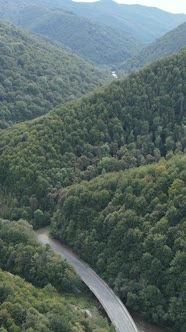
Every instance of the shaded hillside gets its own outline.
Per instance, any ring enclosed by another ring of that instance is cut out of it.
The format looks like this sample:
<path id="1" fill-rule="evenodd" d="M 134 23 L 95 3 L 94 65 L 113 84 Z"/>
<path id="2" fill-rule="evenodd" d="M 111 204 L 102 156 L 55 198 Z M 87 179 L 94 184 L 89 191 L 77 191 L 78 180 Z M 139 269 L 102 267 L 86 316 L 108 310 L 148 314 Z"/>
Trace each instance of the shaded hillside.
<path id="1" fill-rule="evenodd" d="M 26 5 L 24 0 L 1 0 L 1 9 L 2 7 L 1 17 L 13 20 L 12 22 L 16 23 L 16 19 L 18 24 L 21 17 L 22 10 L 27 9 L 30 4 L 39 6 L 45 8 L 50 8 L 65 9 L 69 11 L 72 11 L 77 14 L 97 21 L 107 25 L 112 26 L 120 30 L 128 31 L 143 42 L 151 42 L 182 23 L 186 20 L 186 15 L 182 14 L 172 14 L 156 8 L 137 5 L 131 5 L 119 4 L 111 0 L 103 0 L 92 3 L 76 2 L 68 0 L 55 0 L 51 1 L 45 0 L 27 0 Z"/>
<path id="2" fill-rule="evenodd" d="M 113 331 L 105 319 L 101 317 L 96 310 L 94 302 L 87 297 L 87 291 L 71 267 L 57 255 L 56 256 L 48 246 L 41 246 L 37 241 L 34 233 L 29 225 L 25 221 L 11 222 L 0 220 L 0 305 L 0 330 L 4 332 L 8 331 L 25 332 L 37 331 L 54 332 L 60 331 L 69 332 L 83 331 L 88 332 L 103 328 L 105 332 Z M 94 317 L 86 316 L 86 309 L 91 313 L 94 313 Z M 22 278 L 18 277 L 19 274 Z M 6 272 L 5 270 L 12 272 Z"/>
<path id="3" fill-rule="evenodd" d="M 60 202 L 52 221 L 52 234 L 63 242 L 71 246 L 77 252 L 107 280 L 127 306 L 140 313 L 148 320 L 152 321 L 159 325 L 172 327 L 175 331 L 184 332 L 186 327 L 186 318 L 185 314 L 186 304 L 185 294 L 186 280 L 185 268 L 186 264 L 186 254 L 185 250 L 186 242 L 185 234 L 186 228 L 185 216 L 186 206 L 186 156 L 178 155 L 167 162 L 163 160 L 158 164 L 149 165 L 122 172 L 112 173 L 97 178 L 89 182 L 83 182 L 79 185 L 72 186 L 61 191 L 60 196 Z"/>
<path id="4" fill-rule="evenodd" d="M 135 53 L 141 44 L 134 37 L 131 33 L 119 30 L 77 15 L 70 11 L 65 11 L 58 9 L 50 9 L 44 6 L 43 7 L 35 6 L 30 3 L 30 5 L 18 6 L 19 10 L 17 11 L 18 15 L 12 15 L 7 12 L 7 15 L 3 12 L 1 16 L 6 19 L 33 32 L 47 36 L 71 48 L 75 53 L 97 65 L 110 65 L 120 63 Z"/>
<path id="5" fill-rule="evenodd" d="M 156 60 L 170 55 L 179 51 L 182 47 L 186 46 L 186 22 L 181 25 L 175 29 L 169 32 L 162 37 L 158 39 L 154 42 L 145 47 L 141 50 L 134 56 L 119 66 L 118 70 L 121 70 L 127 73 L 134 69 L 138 69 Z"/>
<path id="6" fill-rule="evenodd" d="M 0 75 L 1 79 L 0 86 L 0 128 L 4 128 L 12 123 L 23 121 L 37 117 L 47 112 L 57 105 L 81 96 L 101 85 L 112 77 L 110 74 L 89 64 L 80 58 L 62 48 L 53 46 L 40 38 L 33 35 L 6 22 L 0 21 Z"/>
<path id="7" fill-rule="evenodd" d="M 33 217 L 33 211 L 39 207 L 46 210 L 52 211 L 56 202 L 57 192 L 56 190 L 82 180 L 88 180 L 102 173 L 118 170 L 123 170 L 131 167 L 158 161 L 162 156 L 168 158 L 175 153 L 184 151 L 186 147 L 185 117 L 186 105 L 185 79 L 186 75 L 186 51 L 182 50 L 179 54 L 157 62 L 138 73 L 134 73 L 124 80 L 114 82 L 109 86 L 79 100 L 59 107 L 47 115 L 23 124 L 17 125 L 0 133 L 0 165 L 1 169 L 0 176 L 1 191 L 5 196 L 9 193 L 17 197 L 17 201 L 13 200 L 11 206 L 15 208 L 13 217 L 19 219 L 25 212 L 30 221 Z M 25 205 L 29 211 L 16 208 Z M 1 210 L 6 212 L 6 204 Z"/>

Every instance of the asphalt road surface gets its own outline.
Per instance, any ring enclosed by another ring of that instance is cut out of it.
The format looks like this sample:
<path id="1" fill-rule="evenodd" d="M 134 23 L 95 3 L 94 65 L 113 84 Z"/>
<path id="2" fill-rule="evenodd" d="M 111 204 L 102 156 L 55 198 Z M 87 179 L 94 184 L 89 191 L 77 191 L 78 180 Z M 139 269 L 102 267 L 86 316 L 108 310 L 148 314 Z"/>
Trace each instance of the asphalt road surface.
<path id="1" fill-rule="evenodd" d="M 53 250 L 62 256 L 73 266 L 75 271 L 94 294 L 102 305 L 107 313 L 111 321 L 115 327 L 117 332 L 138 332 L 137 328 L 132 318 L 126 308 L 120 300 L 108 286 L 95 272 L 79 259 L 69 250 L 63 246 L 60 242 L 49 237 L 48 229 L 42 229 L 36 232 L 38 238 L 41 243 L 45 244 L 49 244 Z"/>

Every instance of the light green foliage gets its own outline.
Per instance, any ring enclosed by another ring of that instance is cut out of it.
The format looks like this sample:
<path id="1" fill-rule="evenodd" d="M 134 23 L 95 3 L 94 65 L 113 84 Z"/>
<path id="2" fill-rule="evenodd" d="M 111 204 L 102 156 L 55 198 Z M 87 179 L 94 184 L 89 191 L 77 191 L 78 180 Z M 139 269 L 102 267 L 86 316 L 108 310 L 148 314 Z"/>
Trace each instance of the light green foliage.
<path id="1" fill-rule="evenodd" d="M 95 309 L 93 301 L 87 296 L 87 290 L 83 284 L 68 263 L 59 256 L 53 253 L 49 246 L 43 246 L 39 244 L 33 231 L 26 221 L 21 220 L 16 222 L 12 222 L 0 219 L 0 321 L 1 331 L 29 332 L 33 331 L 54 332 L 60 331 L 69 332 L 90 332 L 97 328 L 105 328 L 108 332 L 113 331 L 106 320 L 99 315 Z M 92 312 L 96 311 L 91 318 L 84 313 L 87 306 Z M 23 279 L 32 283 L 33 285 L 26 283 Z M 22 279 L 14 275 L 19 275 Z M 5 270 L 9 272 L 1 272 Z M 33 287 L 34 285 L 40 288 Z"/>
<path id="2" fill-rule="evenodd" d="M 60 291 L 71 292 L 76 292 L 79 287 L 81 288 L 81 284 L 79 279 L 75 274 L 71 267 L 63 260 L 58 256 L 53 254 L 49 247 L 40 245 L 37 240 L 31 226 L 25 221 L 21 220 L 16 222 L 12 222 L 0 220 L 0 268 L 19 275 L 26 280 L 32 282 L 35 286 L 43 287 L 50 283 Z"/>
<path id="3" fill-rule="evenodd" d="M 99 331 L 109 332 L 111 329 L 105 320 L 98 316 L 93 319 L 87 318 L 83 310 L 82 310 L 78 299 L 76 302 L 76 306 L 73 306 L 72 299 L 70 300 L 64 295 L 60 295 L 54 288 L 49 292 L 50 285 L 42 289 L 37 288 L 30 284 L 29 284 L 19 277 L 7 272 L 0 271 L 0 320 L 1 332 L 9 331 L 20 332 L 31 332 L 36 331 L 41 332 L 55 332 L 59 331 L 68 332 L 84 332 Z M 73 301 L 75 301 L 75 297 L 74 296 Z"/>

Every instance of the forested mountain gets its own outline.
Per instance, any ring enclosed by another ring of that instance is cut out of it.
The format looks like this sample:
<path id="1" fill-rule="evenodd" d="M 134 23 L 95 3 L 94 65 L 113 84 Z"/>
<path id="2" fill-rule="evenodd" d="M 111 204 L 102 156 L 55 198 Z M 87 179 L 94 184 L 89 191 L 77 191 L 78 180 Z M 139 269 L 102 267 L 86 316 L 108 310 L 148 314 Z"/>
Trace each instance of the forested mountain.
<path id="1" fill-rule="evenodd" d="M 18 24 L 22 24 L 22 20 L 26 14 L 30 12 L 30 18 L 34 24 L 34 20 L 40 18 L 42 14 L 41 10 L 35 13 L 36 17 L 31 16 L 30 4 L 41 8 L 50 9 L 65 9 L 73 12 L 77 14 L 97 21 L 107 25 L 112 26 L 120 30 L 128 31 L 143 42 L 151 42 L 182 23 L 186 20 L 186 15 L 182 14 L 172 14 L 156 8 L 148 7 L 137 5 L 131 5 L 119 4 L 111 0 L 103 0 L 91 3 L 77 2 L 69 0 L 55 0 L 51 1 L 47 0 L 1 0 L 0 13 L 1 17 L 10 20 L 14 23 Z"/>
<path id="2" fill-rule="evenodd" d="M 59 205 L 52 221 L 52 234 L 73 248 L 89 263 L 105 278 L 119 295 L 126 305 L 142 314 L 147 319 L 153 321 L 157 324 L 170 327 L 177 331 L 184 332 L 186 328 L 186 300 L 185 296 L 186 278 L 185 270 L 186 262 L 186 240 L 185 236 L 186 228 L 185 214 L 186 210 L 186 156 L 178 155 L 168 162 L 163 160 L 156 164 L 135 168 L 131 170 L 103 175 L 89 182 L 84 182 L 61 191 Z"/>
<path id="3" fill-rule="evenodd" d="M 6 22 L 0 21 L 0 93 L 0 128 L 5 128 L 12 123 L 23 121 L 37 117 L 47 112 L 57 105 L 81 96 L 101 85 L 105 82 L 111 79 L 111 74 L 103 70 L 96 68 L 70 52 L 60 47 L 54 46 L 38 37 L 35 36 Z"/>
<path id="4" fill-rule="evenodd" d="M 161 10 L 157 8 L 149 7 L 138 5 L 133 5 L 119 4 L 111 0 L 99 0 L 101 1 L 90 3 L 83 3 L 77 4 L 72 1 L 73 5 L 72 10 L 77 13 L 85 16 L 113 26 L 126 31 L 130 31 L 137 38 L 143 42 L 149 42 L 154 40 L 175 27 L 182 23 L 186 20 L 186 15 L 182 14 L 172 14 Z M 62 2 L 66 3 L 65 0 Z M 67 5 L 69 2 L 67 0 Z"/>
<path id="5" fill-rule="evenodd" d="M 120 63 L 135 53 L 140 47 L 141 43 L 137 41 L 131 33 L 107 26 L 98 22 L 95 22 L 87 18 L 77 15 L 70 11 L 65 11 L 58 9 L 51 9 L 30 4 L 30 6 L 24 6 L 19 8 L 17 16 L 15 15 L 11 16 L 8 10 L 7 16 L 4 12 L 0 16 L 35 33 L 47 36 L 71 48 L 75 53 L 97 65 L 110 65 Z"/>
<path id="6" fill-rule="evenodd" d="M 1 168 L 0 177 L 1 191 L 6 197 L 6 203 L 2 201 L 1 214 L 9 218 L 19 219 L 23 215 L 34 222 L 34 211 L 39 208 L 51 212 L 56 203 L 58 189 L 83 180 L 88 180 L 102 173 L 111 171 L 122 170 L 132 167 L 157 161 L 162 157 L 170 158 L 174 153 L 183 152 L 186 147 L 185 114 L 186 96 L 186 49 L 178 54 L 164 60 L 158 61 L 138 73 L 133 73 L 127 78 L 113 82 L 112 84 L 78 100 L 59 107 L 47 115 L 24 124 L 20 124 L 0 132 L 0 162 Z M 45 219 L 43 216 L 42 222 L 37 224 L 38 227 L 44 224 Z M 7 200 L 11 206 L 7 208 Z"/>
<path id="7" fill-rule="evenodd" d="M 85 287 L 69 265 L 51 250 L 47 246 L 43 246 L 38 243 L 35 235 L 31 228 L 26 221 L 11 222 L 0 220 L 0 332 L 12 331 L 21 332 L 32 332 L 36 331 L 41 332 L 56 332 L 60 331 L 69 332 L 91 332 L 103 328 L 103 332 L 113 331 L 106 321 L 95 311 L 96 309 L 92 301 L 87 297 Z M 85 313 L 88 309 L 92 315 L 92 318 Z"/>
<path id="8" fill-rule="evenodd" d="M 53 10 L 51 13 L 45 14 L 36 23 L 32 22 L 31 25 L 23 25 L 28 29 L 34 32 L 45 35 L 71 48 L 75 53 L 97 65 L 109 65 L 121 63 L 122 59 L 127 59 L 139 49 L 141 45 L 129 32 L 123 31 L 122 32 L 117 29 L 102 24 L 97 22 L 90 21 L 89 19 L 81 17 L 73 13 L 65 12 L 57 10 Z"/>
<path id="9" fill-rule="evenodd" d="M 134 69 L 138 69 L 143 67 L 143 66 L 152 62 L 158 59 L 160 59 L 170 55 L 179 51 L 182 47 L 186 46 L 186 22 L 184 23 L 173 30 L 169 32 L 162 37 L 158 39 L 154 42 L 146 46 L 141 50 L 134 56 L 120 65 L 118 69 L 119 71 L 121 70 L 127 73 Z"/>
<path id="10" fill-rule="evenodd" d="M 70 101 L 93 89 L 107 79 L 107 75 L 57 45 L 53 45 L 2 21 L 0 47 L 1 78 L 0 101 L 1 127 L 38 116 L 58 105 L 55 109 L 36 119 L 15 125 L 5 130 L 0 129 L 0 214 L 3 219 L 0 223 L 0 332 L 13 331 L 21 332 L 48 331 L 80 332 L 113 331 L 103 319 L 93 320 L 86 316 L 78 300 L 85 296 L 86 291 L 68 264 L 52 253 L 48 246 L 42 247 L 37 242 L 27 221 L 37 229 L 51 223 L 52 234 L 71 246 L 107 280 L 128 307 L 141 313 L 146 319 L 179 332 L 185 332 L 186 285 L 185 266 L 186 160 L 186 47 L 177 54 L 154 63 L 139 71 L 76 100 Z M 11 4 L 16 20 L 26 7 L 21 0 L 2 2 L 3 6 Z M 124 8 L 110 1 L 109 8 Z M 77 15 L 66 13 L 68 17 Z M 102 6 L 103 0 L 97 6 Z"/>

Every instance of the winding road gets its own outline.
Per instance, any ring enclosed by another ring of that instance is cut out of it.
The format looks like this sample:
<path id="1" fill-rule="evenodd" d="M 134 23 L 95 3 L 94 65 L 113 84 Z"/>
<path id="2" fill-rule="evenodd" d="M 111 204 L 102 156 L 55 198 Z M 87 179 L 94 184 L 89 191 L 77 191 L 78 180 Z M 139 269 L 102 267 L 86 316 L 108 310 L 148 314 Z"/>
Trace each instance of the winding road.
<path id="1" fill-rule="evenodd" d="M 137 328 L 132 318 L 126 308 L 120 300 L 102 279 L 90 268 L 86 264 L 81 261 L 69 250 L 62 246 L 60 242 L 49 237 L 48 229 L 42 229 L 36 232 L 39 241 L 43 244 L 49 244 L 53 250 L 62 256 L 73 266 L 75 271 L 94 294 L 102 305 L 107 313 L 111 321 L 115 327 L 117 332 L 138 332 Z"/>

